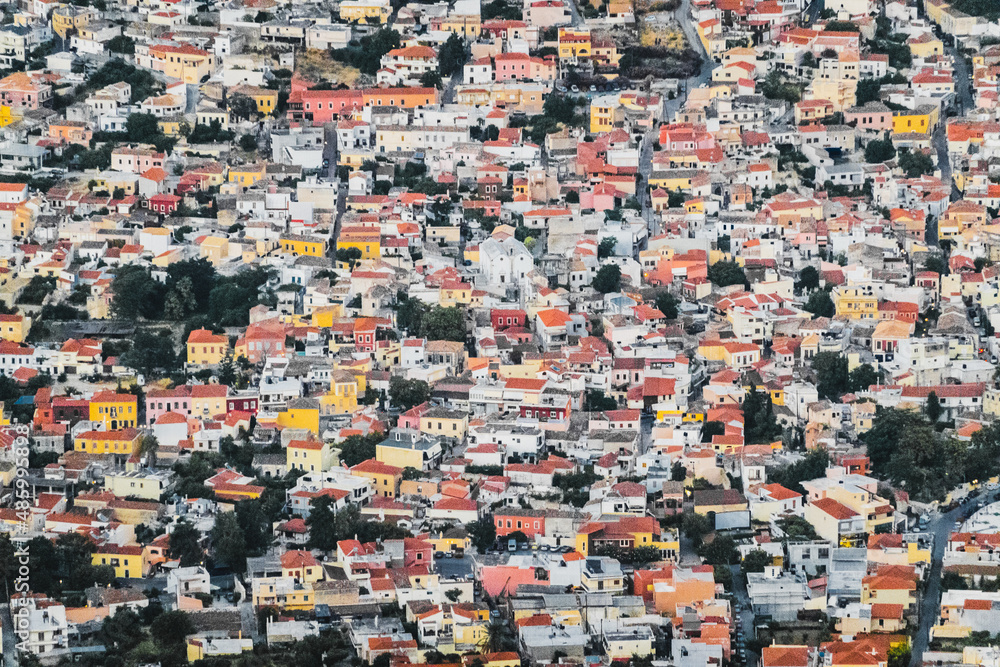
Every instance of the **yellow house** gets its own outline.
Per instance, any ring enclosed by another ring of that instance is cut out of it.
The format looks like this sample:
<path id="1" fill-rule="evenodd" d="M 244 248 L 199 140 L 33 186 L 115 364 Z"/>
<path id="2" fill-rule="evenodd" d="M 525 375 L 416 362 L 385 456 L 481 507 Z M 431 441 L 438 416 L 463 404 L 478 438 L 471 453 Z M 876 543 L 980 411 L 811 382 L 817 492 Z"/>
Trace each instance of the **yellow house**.
<path id="1" fill-rule="evenodd" d="M 620 108 L 617 96 L 613 95 L 606 95 L 592 99 L 590 110 L 590 132 L 595 133 L 611 131 L 615 126 L 617 112 Z"/>
<path id="2" fill-rule="evenodd" d="M 333 415 L 352 414 L 358 407 L 358 394 L 364 390 L 359 387 L 357 376 L 347 371 L 335 371 L 331 380 L 331 387 L 329 391 L 319 398 L 322 414 L 327 415 Z"/>
<path id="3" fill-rule="evenodd" d="M 129 428 L 135 428 L 137 424 L 137 397 L 130 394 L 120 394 L 110 391 L 99 391 L 91 398 L 89 406 L 89 420 L 102 423 L 107 430 L 115 430 Z"/>
<path id="4" fill-rule="evenodd" d="M 439 304 L 443 307 L 452 307 L 458 305 L 469 305 L 472 300 L 472 284 L 460 281 L 445 281 L 441 286 L 439 294 Z"/>
<path id="5" fill-rule="evenodd" d="M 916 110 L 893 111 L 893 133 L 897 134 L 910 133 L 930 133 L 937 124 L 938 120 L 938 109 L 930 105 L 919 105 Z"/>
<path id="6" fill-rule="evenodd" d="M 328 240 L 320 237 L 301 235 L 295 235 L 289 234 L 281 237 L 280 241 L 283 252 L 295 256 L 307 256 L 323 258 L 326 254 Z"/>
<path id="7" fill-rule="evenodd" d="M 355 232 L 349 233 L 345 236 L 343 232 L 337 242 L 337 250 L 355 248 L 361 252 L 361 259 L 378 259 L 381 255 L 380 240 L 380 236 L 377 230 L 367 230 L 363 232 Z"/>
<path id="8" fill-rule="evenodd" d="M 336 456 L 328 443 L 311 440 L 291 440 L 286 447 L 286 465 L 289 470 L 300 470 L 310 472 L 320 472 L 328 470 L 335 464 Z"/>
<path id="9" fill-rule="evenodd" d="M 368 459 L 351 468 L 351 473 L 356 476 L 364 477 L 370 480 L 376 495 L 389 498 L 396 498 L 402 477 L 403 468 L 387 464 L 376 459 Z"/>
<path id="10" fill-rule="evenodd" d="M 136 428 L 127 428 L 119 430 L 99 431 L 86 431 L 79 434 L 74 441 L 74 450 L 93 454 L 130 456 L 138 448 L 142 436 Z"/>
<path id="11" fill-rule="evenodd" d="M 845 316 L 851 319 L 878 319 L 878 300 L 871 285 L 849 285 L 847 286 L 839 286 L 834 289 L 832 296 L 835 306 L 837 316 Z"/>
<path id="12" fill-rule="evenodd" d="M 214 334 L 208 329 L 198 329 L 191 332 L 187 340 L 187 363 L 193 365 L 215 365 L 222 362 L 229 350 L 229 341 L 228 336 L 221 334 Z"/>
<path id="13" fill-rule="evenodd" d="M 319 402 L 310 398 L 299 398 L 289 403 L 286 410 L 278 414 L 277 419 L 278 426 L 284 428 L 290 428 L 307 429 L 315 435 L 319 436 Z"/>
<path id="14" fill-rule="evenodd" d="M 341 20 L 349 22 L 356 21 L 370 24 L 375 23 L 381 24 L 385 23 L 391 14 L 390 3 L 386 0 L 345 0 L 339 4 L 339 15 Z"/>
<path id="15" fill-rule="evenodd" d="M 279 576 L 275 577 L 262 577 L 254 579 L 252 593 L 252 602 L 255 607 L 268 606 L 275 606 L 281 609 L 288 610 L 309 611 L 315 608 L 315 593 L 311 583 L 298 581 L 291 577 Z"/>
<path id="16" fill-rule="evenodd" d="M 20 314 L 0 314 L 0 339 L 16 343 L 23 343 L 31 326 L 31 318 L 25 316 Z"/>
<path id="17" fill-rule="evenodd" d="M 299 550 L 290 550 L 281 555 L 282 576 L 310 583 L 323 580 L 324 576 L 323 568 L 313 555 L 309 551 Z"/>
<path id="18" fill-rule="evenodd" d="M 275 112 L 278 102 L 278 91 L 270 89 L 247 85 L 240 85 L 229 88 L 227 99 L 231 102 L 233 95 L 244 95 L 254 101 L 260 114 L 271 114 Z"/>
<path id="19" fill-rule="evenodd" d="M 930 32 L 923 33 L 918 37 L 910 38 L 907 42 L 910 48 L 912 56 L 915 58 L 927 59 L 936 56 L 941 56 L 944 52 L 943 42 L 935 37 Z"/>
<path id="20" fill-rule="evenodd" d="M 875 604 L 892 604 L 901 605 L 907 609 L 916 603 L 916 581 L 911 571 L 908 575 L 903 571 L 912 569 L 911 567 L 891 566 L 880 566 L 876 574 L 864 577 L 862 581 L 861 602 Z"/>
<path id="21" fill-rule="evenodd" d="M 472 544 L 471 538 L 463 528 L 458 527 L 454 527 L 440 533 L 435 537 L 429 537 L 427 541 L 431 542 L 434 551 L 446 552 L 453 551 L 457 549 L 468 550 L 471 548 Z"/>
<path id="22" fill-rule="evenodd" d="M 238 656 L 244 653 L 253 651 L 253 638 L 220 639 L 203 635 L 187 637 L 187 659 L 189 663 L 205 660 L 209 658 L 229 656 Z"/>
<path id="23" fill-rule="evenodd" d="M 166 76 L 177 79 L 189 84 L 199 84 L 203 78 L 212 74 L 215 66 L 215 57 L 211 52 L 197 48 L 190 44 L 174 45 L 169 43 L 148 47 L 148 59 L 150 68 L 159 71 Z M 140 49 L 137 49 L 137 59 L 146 60 L 140 57 Z"/>
<path id="24" fill-rule="evenodd" d="M 264 163 L 258 163 L 254 164 L 240 165 L 230 167 L 228 174 L 228 182 L 237 184 L 244 187 L 249 187 L 253 185 L 264 178 L 266 167 Z"/>
<path id="25" fill-rule="evenodd" d="M 176 117 L 160 118 L 157 122 L 161 132 L 167 136 L 180 136 L 185 133 L 189 125 L 185 118 L 181 116 Z"/>
<path id="26" fill-rule="evenodd" d="M 576 30 L 569 28 L 559 28 L 558 34 L 559 52 L 560 59 L 583 58 L 590 58 L 592 55 L 591 35 L 589 30 Z"/>
<path id="27" fill-rule="evenodd" d="M 420 431 L 430 435 L 464 440 L 468 425 L 468 414 L 464 411 L 436 407 L 428 410 L 420 417 Z"/>
<path id="28" fill-rule="evenodd" d="M 13 114 L 11 107 L 7 105 L 0 105 L 0 128 L 5 127 L 22 118 L 22 116 Z"/>
<path id="29" fill-rule="evenodd" d="M 228 257 L 229 249 L 229 241 L 227 238 L 215 236 L 207 236 L 200 239 L 199 248 L 200 257 L 206 259 L 214 265 L 223 261 Z"/>
<path id="30" fill-rule="evenodd" d="M 54 8 L 51 19 L 53 31 L 58 34 L 61 38 L 66 39 L 68 34 L 71 30 L 79 31 L 82 28 L 86 27 L 89 23 L 96 15 L 94 11 L 85 7 L 80 7 L 73 5 L 65 5 Z"/>
<path id="31" fill-rule="evenodd" d="M 105 474 L 105 489 L 120 497 L 134 497 L 157 502 L 170 485 L 170 477 L 160 472 L 152 473 L 137 471 L 132 471 L 123 473 Z"/>
<path id="32" fill-rule="evenodd" d="M 478 14 L 451 14 L 443 19 L 441 21 L 439 30 L 447 32 L 452 32 L 471 41 L 477 40 L 479 36 L 481 28 L 481 16 Z"/>
<path id="33" fill-rule="evenodd" d="M 92 566 L 110 566 L 114 568 L 116 577 L 123 578 L 139 578 L 145 575 L 143 566 L 142 547 L 138 545 L 128 545 L 122 546 L 110 544 L 106 544 L 99 547 L 92 555 Z"/>

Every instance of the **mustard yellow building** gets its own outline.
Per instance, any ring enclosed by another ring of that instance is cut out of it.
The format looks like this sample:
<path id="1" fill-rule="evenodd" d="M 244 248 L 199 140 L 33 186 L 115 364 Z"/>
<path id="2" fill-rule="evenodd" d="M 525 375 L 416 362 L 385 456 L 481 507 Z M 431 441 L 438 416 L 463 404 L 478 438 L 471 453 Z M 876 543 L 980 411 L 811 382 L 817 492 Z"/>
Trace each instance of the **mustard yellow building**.
<path id="1" fill-rule="evenodd" d="M 265 177 L 265 172 L 266 168 L 264 163 L 255 163 L 257 164 L 240 165 L 230 167 L 228 174 L 228 182 L 238 184 L 244 187 L 250 187 Z"/>
<path id="2" fill-rule="evenodd" d="M 16 343 L 23 343 L 31 326 L 31 318 L 25 316 L 20 314 L 0 314 L 0 339 Z"/>
<path id="3" fill-rule="evenodd" d="M 94 394 L 90 401 L 89 408 L 89 417 L 90 421 L 102 423 L 107 430 L 114 430 L 130 428 L 135 428 L 137 424 L 137 397 L 130 394 L 120 394 L 110 391 L 101 391 Z"/>
<path id="4" fill-rule="evenodd" d="M 66 5 L 54 8 L 51 19 L 53 31 L 58 34 L 61 38 L 66 39 L 70 31 L 78 31 L 87 26 L 96 15 L 94 11 L 85 7 L 80 7 L 73 5 Z"/>
<path id="5" fill-rule="evenodd" d="M 278 100 L 278 91 L 261 87 L 246 85 L 240 85 L 229 88 L 228 95 L 228 100 L 231 100 L 234 95 L 244 95 L 254 101 L 260 114 L 273 114 L 277 108 Z"/>
<path id="6" fill-rule="evenodd" d="M 298 235 L 293 235 L 289 234 L 281 237 L 280 241 L 283 252 L 295 256 L 308 256 L 321 258 L 325 256 L 327 251 L 328 243 L 327 239 L 314 236 Z"/>
<path id="7" fill-rule="evenodd" d="M 129 456 L 138 449 L 142 436 L 136 428 L 127 428 L 118 430 L 102 431 L 86 431 L 78 435 L 74 441 L 74 450 L 93 454 L 108 455 L 118 455 Z"/>
<path id="8" fill-rule="evenodd" d="M 871 285 L 838 286 L 834 290 L 832 296 L 836 310 L 836 316 L 845 316 L 851 319 L 878 319 L 878 300 Z"/>
<path id="9" fill-rule="evenodd" d="M 396 498 L 402 477 L 403 468 L 386 464 L 375 459 L 370 459 L 359 464 L 350 469 L 353 475 L 370 479 L 374 491 L 379 497 Z"/>
<path id="10" fill-rule="evenodd" d="M 187 363 L 193 365 L 215 365 L 221 363 L 229 350 L 229 341 L 228 336 L 221 334 L 214 334 L 208 329 L 196 329 L 189 334 L 187 342 Z"/>
<path id="11" fill-rule="evenodd" d="M 381 255 L 380 236 L 377 230 L 369 230 L 371 231 L 348 233 L 342 232 L 341 237 L 337 241 L 337 250 L 355 248 L 361 252 L 361 259 L 378 259 Z"/>
<path id="12" fill-rule="evenodd" d="M 199 84 L 203 78 L 212 74 L 216 64 L 214 55 L 210 52 L 200 49 L 189 44 L 184 44 L 179 46 L 167 44 L 148 47 L 148 66 L 152 69 L 162 72 L 166 76 L 177 79 L 189 84 Z M 145 65 L 146 60 L 141 57 L 141 51 L 137 49 L 137 60 Z"/>
<path id="13" fill-rule="evenodd" d="M 329 391 L 319 398 L 322 414 L 327 415 L 336 415 L 351 414 L 357 409 L 359 392 L 364 392 L 359 386 L 357 377 L 347 371 L 335 371 L 331 381 L 331 386 Z"/>
<path id="14" fill-rule="evenodd" d="M 339 4 L 339 15 L 341 20 L 349 22 L 353 21 L 382 24 L 386 22 L 391 14 L 391 8 L 388 0 L 345 0 Z"/>
<path id="15" fill-rule="evenodd" d="M 590 30 L 576 30 L 569 28 L 559 28 L 558 35 L 558 47 L 560 59 L 585 58 L 590 58 L 593 52 L 592 47 Z"/>
<path id="16" fill-rule="evenodd" d="M 311 398 L 299 398 L 289 403 L 287 409 L 278 414 L 277 421 L 279 427 L 290 428 L 307 429 L 315 435 L 319 436 L 319 402 Z"/>
<path id="17" fill-rule="evenodd" d="M 937 124 L 938 120 L 938 109 L 930 105 L 921 105 L 915 110 L 897 111 L 893 112 L 893 130 L 894 134 L 915 133 L 930 133 Z"/>
<path id="18" fill-rule="evenodd" d="M 286 467 L 290 470 L 299 470 L 309 472 L 321 472 L 329 469 L 336 463 L 336 456 L 328 443 L 311 440 L 291 440 L 286 447 Z"/>
<path id="19" fill-rule="evenodd" d="M 143 566 L 142 549 L 139 545 L 127 545 L 123 546 L 108 544 L 99 547 L 92 555 L 92 566 L 112 566 L 115 570 L 115 576 L 119 578 L 139 578 L 145 575 Z"/>
<path id="20" fill-rule="evenodd" d="M 466 412 L 459 410 L 451 410 L 444 408 L 437 407 L 427 410 L 420 418 L 420 431 L 429 435 L 452 438 L 463 440 L 468 427 L 468 416 Z"/>

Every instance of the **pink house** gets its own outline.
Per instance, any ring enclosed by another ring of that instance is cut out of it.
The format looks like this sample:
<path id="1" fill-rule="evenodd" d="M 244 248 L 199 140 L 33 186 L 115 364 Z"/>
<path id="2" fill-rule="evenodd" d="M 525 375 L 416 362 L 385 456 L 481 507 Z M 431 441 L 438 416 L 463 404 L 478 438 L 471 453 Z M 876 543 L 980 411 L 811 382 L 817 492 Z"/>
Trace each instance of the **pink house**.
<path id="1" fill-rule="evenodd" d="M 425 402 L 412 408 L 399 416 L 397 428 L 420 430 L 420 417 L 429 410 L 430 406 L 429 402 Z"/>
<path id="2" fill-rule="evenodd" d="M 147 424 L 154 424 L 158 417 L 168 412 L 173 412 L 185 415 L 191 415 L 191 385 L 181 385 L 171 389 L 151 389 L 147 392 L 145 401 Z"/>
<path id="3" fill-rule="evenodd" d="M 499 54 L 494 58 L 494 78 L 497 82 L 512 80 L 554 80 L 556 72 L 554 60 L 530 56 L 523 53 L 510 52 Z"/>
<path id="4" fill-rule="evenodd" d="M 48 103 L 52 97 L 52 86 L 39 76 L 22 72 L 16 72 L 0 80 L 0 103 L 16 109 L 24 109 L 35 110 Z"/>
<path id="5" fill-rule="evenodd" d="M 871 101 L 860 107 L 852 107 L 845 112 L 845 123 L 852 125 L 861 130 L 884 131 L 892 129 L 892 111 L 886 105 L 876 101 Z"/>
<path id="6" fill-rule="evenodd" d="M 625 199 L 626 195 L 610 185 L 606 184 L 599 184 L 589 191 L 585 190 L 580 192 L 580 206 L 582 210 L 592 209 L 597 212 L 610 210 L 616 208 L 616 201 Z"/>

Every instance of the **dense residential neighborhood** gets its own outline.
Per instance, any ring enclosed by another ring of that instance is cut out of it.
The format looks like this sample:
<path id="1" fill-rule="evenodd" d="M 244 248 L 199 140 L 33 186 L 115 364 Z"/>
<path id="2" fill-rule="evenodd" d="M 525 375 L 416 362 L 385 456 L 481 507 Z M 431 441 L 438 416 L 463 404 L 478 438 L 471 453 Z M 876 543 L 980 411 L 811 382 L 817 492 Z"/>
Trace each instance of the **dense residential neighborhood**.
<path id="1" fill-rule="evenodd" d="M 4 6 L 0 34 L 0 620 L 3 666 L 138 667 L 1000 667 L 1000 4 L 989 0 L 154 0 L 25 0 Z"/>

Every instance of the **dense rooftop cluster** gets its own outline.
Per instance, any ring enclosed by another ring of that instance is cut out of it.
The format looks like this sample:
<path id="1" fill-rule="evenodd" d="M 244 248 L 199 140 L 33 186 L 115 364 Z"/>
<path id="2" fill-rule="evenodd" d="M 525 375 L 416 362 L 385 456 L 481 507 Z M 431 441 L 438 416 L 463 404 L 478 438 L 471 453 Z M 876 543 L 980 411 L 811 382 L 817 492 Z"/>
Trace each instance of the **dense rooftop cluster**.
<path id="1" fill-rule="evenodd" d="M 0 47 L 0 569 L 6 583 L 0 621 L 3 664 L 252 667 L 849 667 L 1000 666 L 1000 373 L 1000 10 L 989 0 L 537 0 L 145 1 L 34 0 L 4 7 Z"/>

